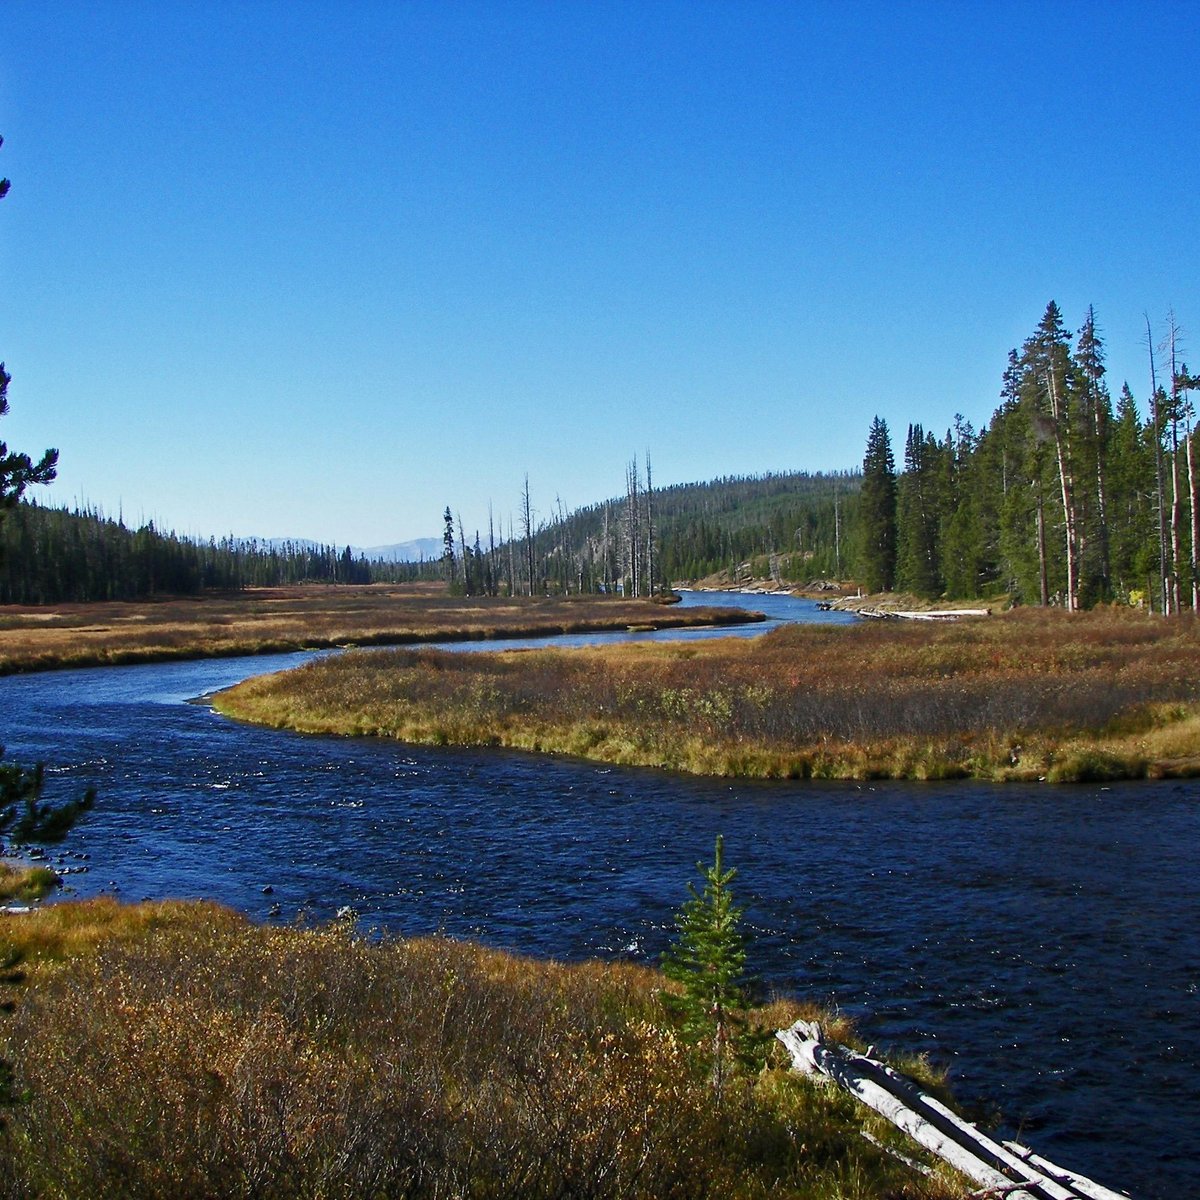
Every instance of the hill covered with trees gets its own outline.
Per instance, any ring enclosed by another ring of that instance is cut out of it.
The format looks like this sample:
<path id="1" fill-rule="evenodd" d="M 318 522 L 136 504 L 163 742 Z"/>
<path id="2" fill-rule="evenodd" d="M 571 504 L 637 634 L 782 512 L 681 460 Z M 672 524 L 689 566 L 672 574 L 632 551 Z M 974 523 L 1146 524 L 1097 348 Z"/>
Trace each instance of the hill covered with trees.
<path id="1" fill-rule="evenodd" d="M 442 571 L 448 582 L 469 592 L 621 592 L 636 596 L 650 595 L 668 586 L 725 571 L 730 579 L 771 574 L 781 583 L 842 574 L 846 560 L 847 530 L 859 485 L 859 473 L 770 473 L 654 488 L 649 455 L 643 465 L 636 458 L 627 465 L 625 494 L 567 513 L 559 503 L 541 520 L 531 498 L 528 478 L 520 497 L 518 519 L 506 531 L 489 528 L 486 546 L 477 531 L 469 542 L 460 521 L 446 508 Z"/>

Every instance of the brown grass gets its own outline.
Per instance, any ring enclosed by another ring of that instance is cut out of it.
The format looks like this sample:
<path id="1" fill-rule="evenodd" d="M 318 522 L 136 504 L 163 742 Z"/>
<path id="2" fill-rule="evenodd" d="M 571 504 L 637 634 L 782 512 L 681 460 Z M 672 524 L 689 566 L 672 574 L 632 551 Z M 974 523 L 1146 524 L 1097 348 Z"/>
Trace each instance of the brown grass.
<path id="1" fill-rule="evenodd" d="M 52 608 L 0 606 L 0 674 L 54 668 L 280 652 L 351 645 L 378 645 L 528 636 L 641 627 L 664 628 L 745 622 L 747 615 L 737 610 L 674 608 L 650 601 L 598 597 L 536 598 L 452 597 L 439 585 L 308 585 L 254 589 L 239 593 L 147 601 L 60 605 Z"/>
<path id="2" fill-rule="evenodd" d="M 944 625 L 873 623 L 842 627 L 792 625 L 757 638 L 470 655 L 428 651 L 366 652 L 312 663 L 294 672 L 251 680 L 217 698 L 219 709 L 238 718 L 305 731 L 393 736 L 410 742 L 507 746 L 709 774 L 775 777 L 875 778 L 1104 779 L 1200 773 L 1200 627 L 1189 617 L 1165 620 L 1116 609 L 1080 614 L 1026 609 L 990 619 Z"/>
<path id="3" fill-rule="evenodd" d="M 30 1101 L 10 1111 L 0 1142 L 0 1198 L 373 1197 L 841 1197 L 946 1197 L 963 1194 L 949 1183 L 923 1180 L 864 1142 L 851 1100 L 786 1072 L 781 1050 L 759 1074 L 745 1074 L 718 1110 L 703 1068 L 678 1041 L 660 1000 L 661 975 L 632 965 L 590 963 L 574 966 L 528 960 L 445 939 L 362 941 L 347 928 L 260 928 L 211 905 L 118 906 L 106 901 L 60 907 L 23 918 L 0 917 L 0 937 L 27 973 L 8 989 L 18 999 L 14 1013 L 0 1021 L 0 1054 L 13 1061 Z M 778 1001 L 756 1015 L 770 1029 L 795 1020 L 802 1007 Z"/>

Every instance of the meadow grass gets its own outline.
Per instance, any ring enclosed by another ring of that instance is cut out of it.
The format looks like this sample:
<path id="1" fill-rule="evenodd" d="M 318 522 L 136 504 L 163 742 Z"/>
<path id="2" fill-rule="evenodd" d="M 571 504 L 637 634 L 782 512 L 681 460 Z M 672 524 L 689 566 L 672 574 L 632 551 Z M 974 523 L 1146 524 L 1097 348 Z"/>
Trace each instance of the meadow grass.
<path id="1" fill-rule="evenodd" d="M 57 668 L 283 652 L 355 645 L 382 645 L 475 639 L 528 637 L 562 633 L 738 623 L 759 618 L 734 609 L 673 607 L 648 600 L 627 600 L 611 597 L 453 597 L 441 584 L 400 585 L 318 585 L 249 589 L 243 592 L 129 602 L 0 607 L 0 674 Z"/>
<path id="2" fill-rule="evenodd" d="M 792 1075 L 773 1041 L 760 1068 L 742 1073 L 717 1107 L 704 1066 L 681 1042 L 659 995 L 666 982 L 659 972 L 631 964 L 590 962 L 571 966 L 519 957 L 448 939 L 361 939 L 346 925 L 311 929 L 256 926 L 213 904 L 120 904 L 100 899 L 0 919 L 0 954 L 21 968 L 4 974 L 14 1011 L 0 1019 L 0 1056 L 13 1062 L 27 1101 L 8 1111 L 0 1138 L 0 1197 L 26 1198 L 360 1197 L 767 1197 L 861 1200 L 963 1196 L 943 1169 L 926 1180 L 862 1139 L 864 1126 L 896 1144 L 842 1092 Z M 806 1009 L 778 999 L 753 1013 L 768 1031 L 789 1024 Z M 833 1020 L 833 1036 L 852 1036 Z"/>
<path id="3" fill-rule="evenodd" d="M 216 697 L 218 710 L 240 719 L 307 732 L 388 736 L 417 744 L 502 746 L 711 775 L 845 779 L 1103 780 L 1200 774 L 1200 628 L 1191 617 L 1165 619 L 1114 608 L 1073 614 L 1057 610 L 1021 609 L 989 619 L 947 624 L 868 622 L 851 626 L 791 625 L 753 639 L 647 643 L 465 655 L 427 650 L 354 653 L 314 662 L 294 671 L 252 679 Z"/>
<path id="4" fill-rule="evenodd" d="M 57 888 L 61 882 L 57 874 L 50 867 L 11 862 L 0 860 L 0 901 L 15 900 L 28 902 L 43 899 Z"/>

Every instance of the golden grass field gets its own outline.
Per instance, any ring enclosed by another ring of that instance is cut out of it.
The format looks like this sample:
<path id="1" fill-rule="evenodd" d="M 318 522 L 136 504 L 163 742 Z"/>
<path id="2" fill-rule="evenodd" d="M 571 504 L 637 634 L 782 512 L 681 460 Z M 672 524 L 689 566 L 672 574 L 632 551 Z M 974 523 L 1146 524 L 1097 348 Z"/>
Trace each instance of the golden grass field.
<path id="1" fill-rule="evenodd" d="M 657 971 L 622 963 L 561 964 L 532 960 L 445 939 L 359 939 L 346 925 L 312 929 L 257 926 L 216 905 L 172 902 L 131 906 L 103 898 L 0 919 L 0 999 L 18 1003 L 0 1022 L 0 1057 L 12 1063 L 26 1102 L 0 1111 L 0 1198 L 19 1200 L 159 1200 L 407 1197 L 533 1200 L 563 1196 L 745 1200 L 769 1196 L 789 1200 L 948 1200 L 965 1194 L 941 1167 L 927 1180 L 862 1138 L 864 1127 L 890 1146 L 901 1144 L 892 1128 L 856 1109 L 849 1096 L 790 1073 L 781 1048 L 768 1037 L 760 1069 L 742 1072 L 716 1105 L 703 1063 L 680 1041 L 659 992 L 667 983 Z M 806 1013 L 799 1004 L 776 1002 L 754 1011 L 753 1019 L 769 1033 Z M 849 1034 L 834 1020 L 831 1035 Z"/>
<path id="2" fill-rule="evenodd" d="M 758 637 L 463 655 L 426 650 L 362 652 L 320 660 L 288 673 L 249 680 L 216 699 L 219 710 L 240 719 L 308 732 L 387 736 L 421 744 L 502 746 L 704 774 L 776 777 L 1031 780 L 1067 781 L 1200 775 L 1200 628 L 1190 616 L 1166 619 L 1115 607 L 1084 613 L 1028 609 L 961 623 L 866 622 L 850 626 L 788 626 Z"/>
<path id="3" fill-rule="evenodd" d="M 53 668 L 283 652 L 310 648 L 536 636 L 558 633 L 624 629 L 632 625 L 659 628 L 745 622 L 746 615 L 736 610 L 681 609 L 646 600 L 593 597 L 452 597 L 442 585 L 317 585 L 251 589 L 241 592 L 149 601 L 0 607 L 0 674 Z"/>

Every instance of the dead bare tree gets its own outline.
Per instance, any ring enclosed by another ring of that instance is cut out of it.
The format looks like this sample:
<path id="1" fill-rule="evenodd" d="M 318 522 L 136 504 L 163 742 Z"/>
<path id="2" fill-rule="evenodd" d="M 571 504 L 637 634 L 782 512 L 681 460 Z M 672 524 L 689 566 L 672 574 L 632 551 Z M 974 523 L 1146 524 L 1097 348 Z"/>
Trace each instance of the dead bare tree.
<path id="1" fill-rule="evenodd" d="M 654 566 L 654 528 L 652 516 L 652 497 L 653 493 L 650 452 L 646 450 L 646 476 L 645 499 L 646 523 L 646 560 L 647 596 L 653 596 L 655 589 Z"/>
<path id="2" fill-rule="evenodd" d="M 1171 591 L 1167 567 L 1167 546 L 1164 504 L 1162 400 L 1163 396 L 1158 385 L 1154 352 L 1154 343 L 1149 316 L 1144 313 L 1146 324 L 1146 336 L 1151 378 L 1151 415 L 1154 434 L 1157 495 L 1156 499 L 1159 541 L 1161 609 L 1164 614 L 1171 613 Z"/>
<path id="3" fill-rule="evenodd" d="M 528 572 L 528 595 L 533 596 L 535 573 L 533 512 L 531 503 L 528 474 L 526 472 L 521 500 L 521 513 L 522 532 L 524 539 L 525 562 Z"/>

